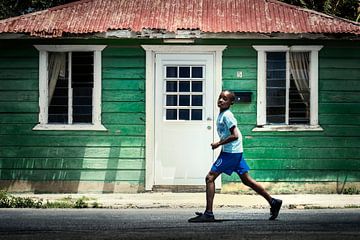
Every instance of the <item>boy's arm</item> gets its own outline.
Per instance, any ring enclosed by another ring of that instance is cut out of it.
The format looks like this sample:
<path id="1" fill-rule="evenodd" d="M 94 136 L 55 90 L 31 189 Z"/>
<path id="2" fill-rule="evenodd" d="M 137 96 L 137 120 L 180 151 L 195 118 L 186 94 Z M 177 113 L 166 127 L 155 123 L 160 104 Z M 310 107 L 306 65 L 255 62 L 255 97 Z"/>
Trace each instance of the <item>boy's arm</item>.
<path id="1" fill-rule="evenodd" d="M 211 144 L 212 149 L 215 149 L 222 145 L 226 144 L 233 141 L 237 140 L 239 136 L 239 134 L 238 130 L 236 126 L 232 126 L 229 130 L 231 134 L 226 138 L 217 142 Z"/>

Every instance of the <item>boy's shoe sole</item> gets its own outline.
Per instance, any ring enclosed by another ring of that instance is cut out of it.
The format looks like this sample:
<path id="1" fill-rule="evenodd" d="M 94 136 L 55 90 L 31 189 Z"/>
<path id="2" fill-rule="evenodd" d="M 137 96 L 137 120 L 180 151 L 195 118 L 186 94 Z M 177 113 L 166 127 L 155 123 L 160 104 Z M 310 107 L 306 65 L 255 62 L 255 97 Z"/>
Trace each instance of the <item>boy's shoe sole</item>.
<path id="1" fill-rule="evenodd" d="M 198 216 L 189 219 L 188 222 L 214 222 L 215 220 L 214 216 L 207 216 L 207 215 L 202 213 L 196 212 L 195 214 Z"/>
<path id="2" fill-rule="evenodd" d="M 282 205 L 282 200 L 278 199 L 274 199 L 275 202 L 274 203 L 271 207 L 270 211 L 271 217 L 270 216 L 269 220 L 275 220 L 277 218 Z"/>

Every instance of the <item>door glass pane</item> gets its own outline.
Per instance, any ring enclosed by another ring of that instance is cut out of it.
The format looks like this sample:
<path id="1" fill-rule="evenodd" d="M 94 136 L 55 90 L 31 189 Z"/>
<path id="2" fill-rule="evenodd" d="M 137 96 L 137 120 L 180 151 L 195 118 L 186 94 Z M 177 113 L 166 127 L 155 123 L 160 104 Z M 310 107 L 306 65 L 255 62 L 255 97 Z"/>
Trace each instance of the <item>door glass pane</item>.
<path id="1" fill-rule="evenodd" d="M 177 106 L 177 95 L 167 95 L 166 98 L 166 106 Z"/>
<path id="2" fill-rule="evenodd" d="M 169 92 L 177 92 L 177 81 L 167 81 L 166 84 L 166 91 Z"/>
<path id="3" fill-rule="evenodd" d="M 201 67 L 192 67 L 192 78 L 203 78 L 203 68 Z"/>
<path id="4" fill-rule="evenodd" d="M 180 109 L 179 112 L 179 120 L 189 120 L 190 118 L 190 111 L 187 109 Z"/>
<path id="5" fill-rule="evenodd" d="M 202 92 L 203 90 L 202 86 L 203 82 L 201 81 L 192 81 L 192 92 Z"/>
<path id="6" fill-rule="evenodd" d="M 190 81 L 180 81 L 179 84 L 179 92 L 190 92 Z"/>
<path id="7" fill-rule="evenodd" d="M 202 106 L 203 96 L 201 95 L 196 95 L 192 96 L 192 106 Z"/>
<path id="8" fill-rule="evenodd" d="M 190 96 L 188 95 L 180 95 L 179 98 L 179 106 L 190 106 Z"/>
<path id="9" fill-rule="evenodd" d="M 193 109 L 191 112 L 191 120 L 202 120 L 202 110 L 200 109 Z"/>
<path id="10" fill-rule="evenodd" d="M 166 67 L 166 78 L 177 78 L 177 67 L 168 67 L 170 66 Z"/>
<path id="11" fill-rule="evenodd" d="M 177 110 L 175 109 L 167 109 L 166 112 L 166 119 L 169 120 L 177 120 Z"/>
<path id="12" fill-rule="evenodd" d="M 179 67 L 179 78 L 190 78 L 190 67 Z"/>

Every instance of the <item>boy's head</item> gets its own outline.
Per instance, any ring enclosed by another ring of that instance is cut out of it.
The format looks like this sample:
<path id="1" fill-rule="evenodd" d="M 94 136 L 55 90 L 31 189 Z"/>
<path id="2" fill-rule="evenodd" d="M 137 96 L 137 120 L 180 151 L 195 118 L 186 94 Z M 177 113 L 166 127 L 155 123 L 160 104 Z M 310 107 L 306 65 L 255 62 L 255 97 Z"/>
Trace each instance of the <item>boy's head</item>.
<path id="1" fill-rule="evenodd" d="M 218 100 L 218 106 L 220 109 L 220 111 L 223 111 L 229 109 L 232 104 L 234 104 L 235 98 L 235 94 L 233 92 L 226 90 L 220 93 Z"/>

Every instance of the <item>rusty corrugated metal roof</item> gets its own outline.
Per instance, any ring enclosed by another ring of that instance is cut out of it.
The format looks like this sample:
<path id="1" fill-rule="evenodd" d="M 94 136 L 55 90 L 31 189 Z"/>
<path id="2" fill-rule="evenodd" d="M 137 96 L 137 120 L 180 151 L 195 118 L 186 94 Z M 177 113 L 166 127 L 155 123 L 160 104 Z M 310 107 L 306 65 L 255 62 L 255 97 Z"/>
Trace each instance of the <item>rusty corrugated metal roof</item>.
<path id="1" fill-rule="evenodd" d="M 81 34 L 102 33 L 114 30 L 127 30 L 138 33 L 146 29 L 157 30 L 164 32 L 175 32 L 179 30 L 197 30 L 203 33 L 294 33 L 349 34 L 360 35 L 360 24 L 358 23 L 286 4 L 273 0 L 84 0 L 17 17 L 0 20 L 0 33 L 26 33 L 32 36 L 49 37 L 59 37 L 65 34 Z"/>

